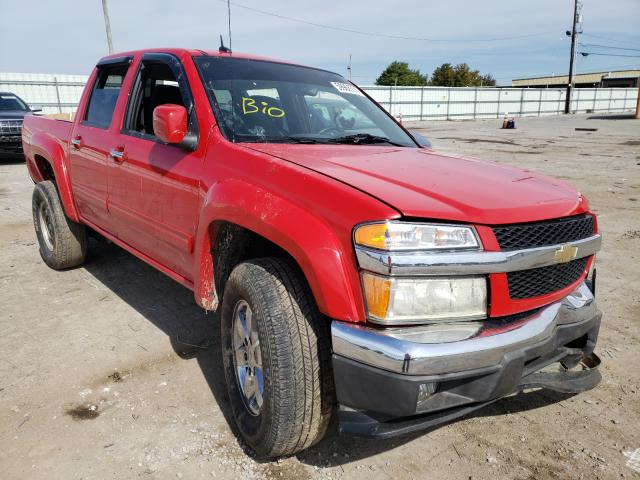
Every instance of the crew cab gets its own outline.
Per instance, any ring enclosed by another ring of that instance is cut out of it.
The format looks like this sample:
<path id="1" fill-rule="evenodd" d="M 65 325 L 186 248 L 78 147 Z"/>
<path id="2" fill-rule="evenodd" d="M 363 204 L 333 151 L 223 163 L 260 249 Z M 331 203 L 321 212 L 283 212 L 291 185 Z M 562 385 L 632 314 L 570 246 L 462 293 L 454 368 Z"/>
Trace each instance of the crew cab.
<path id="1" fill-rule="evenodd" d="M 442 154 L 426 147 L 358 87 L 334 72 L 224 51 L 163 49 L 128 52 L 101 58 L 90 77 L 73 122 L 27 116 L 22 135 L 29 173 L 34 182 L 33 216 L 41 257 L 54 270 L 79 266 L 86 260 L 88 230 L 100 234 L 191 290 L 202 309 L 217 311 L 229 397 L 237 428 L 248 445 L 261 455 L 274 457 L 296 453 L 322 439 L 334 417 L 341 433 L 383 437 L 432 428 L 522 390 L 541 387 L 573 393 L 595 387 L 601 379 L 594 350 L 602 316 L 595 303 L 595 255 L 602 244 L 596 218 L 585 197 L 566 183 L 533 172 L 491 162 Z"/>

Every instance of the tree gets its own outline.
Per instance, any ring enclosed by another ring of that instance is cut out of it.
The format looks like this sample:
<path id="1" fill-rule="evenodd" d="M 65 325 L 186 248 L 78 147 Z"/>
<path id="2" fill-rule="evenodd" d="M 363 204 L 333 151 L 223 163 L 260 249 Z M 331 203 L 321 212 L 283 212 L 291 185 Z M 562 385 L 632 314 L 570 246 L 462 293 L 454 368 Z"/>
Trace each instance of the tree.
<path id="1" fill-rule="evenodd" d="M 455 86 L 455 70 L 450 63 L 445 63 L 435 69 L 432 74 L 430 84 L 436 86 Z"/>
<path id="2" fill-rule="evenodd" d="M 428 84 L 428 76 L 421 74 L 419 70 L 411 70 L 407 62 L 394 61 L 382 72 L 376 81 L 376 85 L 382 85 L 391 86 L 395 85 L 402 86 L 424 86 Z"/>
<path id="3" fill-rule="evenodd" d="M 471 70 L 469 66 L 465 63 L 460 64 L 453 66 L 449 63 L 445 63 L 435 69 L 432 75 L 430 84 L 436 86 L 464 87 L 467 86 L 495 86 L 497 81 L 489 74 L 483 75 L 477 70 Z"/>
<path id="4" fill-rule="evenodd" d="M 496 86 L 496 81 L 492 75 L 490 74 L 486 74 L 481 77 L 482 82 L 481 85 L 484 86 Z"/>

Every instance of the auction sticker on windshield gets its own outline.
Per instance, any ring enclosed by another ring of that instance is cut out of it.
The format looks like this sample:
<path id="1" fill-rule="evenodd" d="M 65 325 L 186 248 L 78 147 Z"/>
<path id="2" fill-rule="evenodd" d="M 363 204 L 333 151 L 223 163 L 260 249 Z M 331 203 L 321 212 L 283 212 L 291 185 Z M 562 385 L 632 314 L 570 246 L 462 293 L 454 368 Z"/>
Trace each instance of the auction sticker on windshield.
<path id="1" fill-rule="evenodd" d="M 330 82 L 339 92 L 344 93 L 354 94 L 357 95 L 364 96 L 362 92 L 352 85 L 347 83 L 337 82 Z"/>

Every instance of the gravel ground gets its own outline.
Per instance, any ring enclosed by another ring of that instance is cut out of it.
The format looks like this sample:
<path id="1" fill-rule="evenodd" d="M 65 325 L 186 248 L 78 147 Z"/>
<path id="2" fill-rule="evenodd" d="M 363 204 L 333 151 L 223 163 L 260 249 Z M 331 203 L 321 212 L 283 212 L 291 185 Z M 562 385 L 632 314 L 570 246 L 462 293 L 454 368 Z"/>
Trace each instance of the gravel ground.
<path id="1" fill-rule="evenodd" d="M 39 258 L 30 212 L 32 186 L 23 163 L 0 163 L 0 473 L 5 479 L 158 478 L 296 478 L 417 478 L 530 479 L 559 478 L 640 478 L 627 463 L 629 454 L 640 447 L 640 267 L 640 121 L 617 117 L 570 116 L 518 120 L 516 130 L 499 130 L 501 120 L 454 122 L 423 122 L 419 126 L 439 150 L 506 162 L 550 174 L 576 184 L 587 195 L 599 215 L 605 245 L 598 257 L 598 298 L 605 315 L 597 351 L 603 359 L 603 382 L 596 389 L 574 397 L 540 390 L 505 399 L 465 419 L 428 433 L 377 442 L 333 435 L 303 454 L 276 462 L 260 462 L 247 452 L 231 430 L 214 315 L 208 315 L 193 304 L 192 293 L 118 248 L 105 242 L 92 242 L 90 258 L 83 268 L 58 273 L 47 268 Z M 576 127 L 597 128 L 597 132 L 575 131 Z"/>

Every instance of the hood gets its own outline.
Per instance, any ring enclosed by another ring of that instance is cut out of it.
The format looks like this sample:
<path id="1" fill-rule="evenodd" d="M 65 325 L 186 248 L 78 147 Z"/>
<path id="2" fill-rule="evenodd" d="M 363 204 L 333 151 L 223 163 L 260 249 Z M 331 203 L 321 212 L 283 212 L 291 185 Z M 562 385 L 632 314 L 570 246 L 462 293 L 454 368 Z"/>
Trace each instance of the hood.
<path id="1" fill-rule="evenodd" d="M 471 158 L 439 154 L 427 149 L 390 147 L 382 146 L 262 144 L 251 143 L 244 146 L 300 165 L 352 186 L 392 206 L 404 216 L 409 217 L 487 224 L 499 224 L 535 221 L 566 216 L 583 212 L 588 209 L 587 202 L 576 189 L 565 183 L 527 170 Z"/>
<path id="2" fill-rule="evenodd" d="M 29 111 L 21 110 L 0 110 L 0 120 L 19 120 L 24 118 L 26 114 L 27 114 L 31 113 Z"/>

